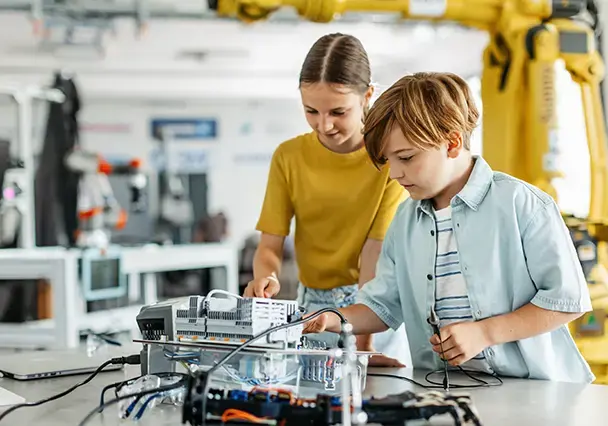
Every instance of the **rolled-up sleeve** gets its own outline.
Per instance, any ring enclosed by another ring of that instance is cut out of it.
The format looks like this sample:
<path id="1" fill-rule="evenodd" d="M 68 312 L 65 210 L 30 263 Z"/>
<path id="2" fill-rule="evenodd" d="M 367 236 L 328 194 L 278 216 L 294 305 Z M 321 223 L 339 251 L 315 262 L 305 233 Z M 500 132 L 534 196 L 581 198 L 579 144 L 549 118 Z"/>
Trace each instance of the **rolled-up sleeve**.
<path id="1" fill-rule="evenodd" d="M 365 305 L 371 309 L 388 327 L 397 330 L 403 322 L 403 316 L 397 282 L 395 260 L 394 233 L 394 227 L 392 223 L 387 232 L 382 248 L 376 268 L 376 273 L 375 277 L 364 285 L 358 293 L 356 302 Z"/>
<path id="2" fill-rule="evenodd" d="M 588 287 L 571 237 L 557 206 L 554 202 L 548 202 L 538 210 L 523 233 L 523 241 L 529 273 L 536 286 L 537 291 L 531 302 L 538 307 L 553 311 L 577 313 L 592 311 Z"/>

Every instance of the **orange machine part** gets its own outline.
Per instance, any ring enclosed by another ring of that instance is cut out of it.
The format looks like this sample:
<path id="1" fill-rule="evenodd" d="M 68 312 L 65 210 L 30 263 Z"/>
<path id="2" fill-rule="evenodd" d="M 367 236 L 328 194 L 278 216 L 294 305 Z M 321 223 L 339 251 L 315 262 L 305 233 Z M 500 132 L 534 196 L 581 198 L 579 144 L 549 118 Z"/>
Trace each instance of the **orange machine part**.
<path id="1" fill-rule="evenodd" d="M 126 225 L 128 218 L 127 212 L 125 210 L 121 209 L 119 213 L 117 221 L 115 227 L 117 229 L 123 229 Z"/>
<path id="2" fill-rule="evenodd" d="M 92 217 L 102 213 L 103 209 L 100 207 L 95 207 L 95 208 L 87 210 L 83 210 L 79 212 L 78 213 L 79 218 L 82 219 L 88 219 L 92 218 Z"/>
<path id="3" fill-rule="evenodd" d="M 139 169 L 141 167 L 141 163 L 142 163 L 141 159 L 137 158 L 133 159 L 129 162 L 130 167 L 135 169 Z"/>

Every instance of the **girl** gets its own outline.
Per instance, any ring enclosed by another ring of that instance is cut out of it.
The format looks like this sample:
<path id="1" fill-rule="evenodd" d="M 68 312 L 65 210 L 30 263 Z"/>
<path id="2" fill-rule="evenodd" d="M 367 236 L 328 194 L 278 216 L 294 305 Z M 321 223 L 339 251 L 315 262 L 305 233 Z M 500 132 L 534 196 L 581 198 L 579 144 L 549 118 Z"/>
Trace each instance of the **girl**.
<path id="1" fill-rule="evenodd" d="M 388 168 L 376 169 L 366 153 L 362 131 L 363 119 L 373 93 L 368 56 L 360 41 L 353 36 L 337 33 L 323 36 L 313 45 L 305 59 L 300 73 L 299 86 L 306 117 L 312 132 L 298 136 L 281 144 L 273 154 L 263 208 L 256 228 L 262 234 L 254 259 L 254 278 L 243 293 L 247 297 L 273 297 L 281 288 L 277 278 L 281 266 L 284 238 L 289 235 L 291 220 L 295 216 L 295 249 L 299 274 L 298 302 L 310 312 L 327 306 L 345 307 L 354 303 L 357 290 L 373 278 L 384 235 L 400 202 L 405 198 L 405 192 L 399 184 L 389 179 Z M 388 356 L 370 358 L 374 365 L 397 366 L 409 363 L 409 354 L 404 328 L 372 336 L 357 336 L 358 350 L 378 350 Z M 337 343 L 336 334 L 324 333 L 314 337 L 331 346 Z"/>

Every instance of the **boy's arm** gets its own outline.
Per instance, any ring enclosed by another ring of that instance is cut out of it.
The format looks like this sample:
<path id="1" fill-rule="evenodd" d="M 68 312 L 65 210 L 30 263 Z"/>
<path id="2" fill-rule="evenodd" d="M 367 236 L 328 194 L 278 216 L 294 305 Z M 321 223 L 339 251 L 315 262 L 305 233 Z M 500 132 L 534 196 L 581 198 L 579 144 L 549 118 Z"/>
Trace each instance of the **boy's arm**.
<path id="1" fill-rule="evenodd" d="M 524 251 L 530 276 L 537 289 L 536 294 L 530 302 L 534 305 L 547 311 L 584 314 L 592 309 L 588 286 L 575 248 L 570 233 L 565 224 L 557 206 L 553 201 L 542 207 L 524 231 L 522 236 Z M 554 315 L 550 312 L 546 312 L 546 315 Z"/>
<path id="2" fill-rule="evenodd" d="M 569 232 L 555 203 L 548 203 L 539 210 L 522 233 L 522 239 L 529 273 L 538 291 L 530 302 L 512 312 L 475 322 L 451 324 L 440 331 L 446 357 L 454 365 L 458 365 L 475 356 L 489 346 L 525 339 L 551 331 L 579 317 L 584 313 L 592 309 L 587 284 Z M 438 338 L 434 335 L 431 341 L 435 351 L 440 353 L 441 349 Z"/>
<path id="3" fill-rule="evenodd" d="M 551 331 L 579 317 L 592 309 L 587 283 L 569 232 L 555 202 L 550 202 L 541 208 L 523 232 L 523 242 L 529 273 L 537 288 L 537 292 L 531 302 L 510 313 L 484 320 L 488 335 L 492 345 L 524 339 Z"/>
<path id="4" fill-rule="evenodd" d="M 360 304 L 355 304 L 338 310 L 345 316 L 346 321 L 353 325 L 353 334 L 371 334 L 386 331 L 388 327 L 371 309 L 364 305 Z M 340 320 L 337 315 L 330 313 L 326 313 L 310 321 L 304 325 L 304 333 L 315 333 L 323 331 L 327 331 L 336 333 L 340 333 L 341 329 Z"/>
<path id="5" fill-rule="evenodd" d="M 558 327 L 580 317 L 582 313 L 559 312 L 538 307 L 534 303 L 529 303 L 510 313 L 486 319 L 482 321 L 488 340 L 488 346 L 491 346 L 525 339 L 554 330 Z"/>

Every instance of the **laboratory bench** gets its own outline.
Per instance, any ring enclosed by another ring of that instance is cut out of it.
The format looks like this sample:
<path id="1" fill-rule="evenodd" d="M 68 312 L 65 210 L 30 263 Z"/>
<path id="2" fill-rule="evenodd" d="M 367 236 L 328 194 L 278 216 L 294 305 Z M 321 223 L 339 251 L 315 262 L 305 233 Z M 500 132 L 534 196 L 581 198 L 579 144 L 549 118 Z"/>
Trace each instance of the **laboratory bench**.
<path id="1" fill-rule="evenodd" d="M 608 386 L 576 384 L 505 378 L 503 385 L 494 387 L 454 390 L 469 393 L 483 425 L 498 426 L 538 426 L 543 425 L 562 426 L 585 426 L 603 423 L 608 396 Z M 128 366 L 120 371 L 101 373 L 88 384 L 61 399 L 36 407 L 26 407 L 9 414 L 2 423 L 7 425 L 76 426 L 100 401 L 100 394 L 103 387 L 111 383 L 138 376 L 140 371 L 138 366 Z M 5 378 L 0 380 L 0 386 L 24 397 L 29 401 L 35 401 L 60 392 L 83 380 L 87 376 L 70 377 L 21 382 Z M 409 390 L 419 392 L 425 391 L 401 379 L 381 377 L 368 377 L 364 397 L 381 397 Z M 144 426 L 181 425 L 181 407 L 162 405 L 146 412 L 138 424 Z M 97 414 L 87 425 L 94 426 L 125 425 L 133 421 L 119 420 L 117 406 L 111 406 L 101 414 Z M 424 384 L 426 371 L 415 371 L 407 368 L 401 369 L 369 368 L 369 373 L 390 374 L 411 378 Z M 453 421 L 448 417 L 441 416 L 431 421 L 431 425 L 452 425 Z M 451 383 L 459 383 L 459 377 L 450 375 Z M 113 393 L 107 392 L 106 401 L 113 397 Z"/>

